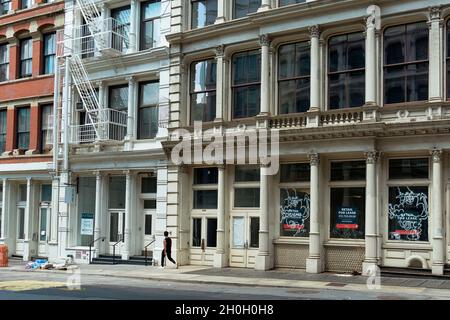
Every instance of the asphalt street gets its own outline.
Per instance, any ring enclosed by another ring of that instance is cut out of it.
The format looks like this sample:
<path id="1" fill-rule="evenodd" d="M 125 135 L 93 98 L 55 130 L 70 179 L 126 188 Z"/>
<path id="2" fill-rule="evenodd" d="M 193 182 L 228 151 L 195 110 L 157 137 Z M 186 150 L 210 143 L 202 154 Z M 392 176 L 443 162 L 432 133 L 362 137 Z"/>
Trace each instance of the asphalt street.
<path id="1" fill-rule="evenodd" d="M 346 290 L 340 290 L 331 286 L 326 290 L 299 288 L 267 287 L 226 285 L 147 280 L 90 275 L 81 275 L 79 285 L 74 286 L 69 280 L 69 288 L 67 284 L 71 275 L 46 273 L 5 271 L 0 271 L 0 300 L 90 300 L 94 299 L 121 300 L 362 300 L 378 300 L 433 299 L 429 296 L 392 294 L 376 292 L 362 292 Z"/>

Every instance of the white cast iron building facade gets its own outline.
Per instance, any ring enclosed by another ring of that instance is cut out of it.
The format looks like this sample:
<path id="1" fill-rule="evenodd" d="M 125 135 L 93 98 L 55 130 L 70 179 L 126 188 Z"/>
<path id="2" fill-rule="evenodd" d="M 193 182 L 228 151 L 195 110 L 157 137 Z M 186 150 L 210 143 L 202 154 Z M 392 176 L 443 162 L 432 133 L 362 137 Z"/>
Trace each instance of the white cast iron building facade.
<path id="1" fill-rule="evenodd" d="M 397 267 L 420 267 L 441 275 L 449 262 L 450 253 L 449 220 L 445 213 L 449 205 L 449 97 L 449 59 L 450 5 L 445 1 L 384 1 L 376 6 L 370 1 L 353 0 L 337 1 L 240 1 L 210 0 L 188 1 L 174 0 L 172 4 L 172 32 L 167 38 L 170 43 L 170 117 L 169 134 L 180 128 L 193 132 L 193 121 L 203 121 L 204 128 L 212 128 L 226 136 L 243 125 L 248 131 L 264 129 L 280 132 L 280 172 L 273 176 L 265 176 L 266 167 L 259 165 L 168 165 L 167 227 L 176 237 L 177 258 L 181 264 L 246 267 L 266 270 L 275 267 L 300 268 L 312 273 L 327 271 L 359 271 L 367 274 L 372 266 Z M 179 140 L 170 138 L 164 145 L 168 155 Z"/>
<path id="2" fill-rule="evenodd" d="M 141 255 L 146 247 L 157 256 L 161 249 L 165 226 L 167 166 L 161 142 L 167 136 L 167 129 L 163 128 L 168 115 L 169 105 L 169 51 L 165 36 L 170 30 L 171 2 L 166 0 L 132 1 L 95 1 L 95 8 L 89 7 L 89 1 L 75 1 L 66 1 L 66 20 L 64 34 L 59 36 L 62 93 L 59 98 L 62 116 L 59 130 L 56 178 L 59 184 L 59 250 L 59 256 L 72 255 L 76 262 L 87 263 L 89 258 L 89 246 L 92 245 L 93 257 L 115 254 L 124 260 Z"/>

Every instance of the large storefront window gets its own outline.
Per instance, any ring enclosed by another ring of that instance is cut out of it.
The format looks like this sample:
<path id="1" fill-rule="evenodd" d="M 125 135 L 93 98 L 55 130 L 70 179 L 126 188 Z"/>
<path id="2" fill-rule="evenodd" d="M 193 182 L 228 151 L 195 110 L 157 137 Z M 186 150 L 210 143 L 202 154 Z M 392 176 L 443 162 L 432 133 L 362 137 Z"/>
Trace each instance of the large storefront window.
<path id="1" fill-rule="evenodd" d="M 280 170 L 280 236 L 291 237 L 309 237 L 310 215 L 310 195 L 309 190 L 310 172 L 309 163 L 300 163 L 298 164 L 282 164 Z"/>
<path id="2" fill-rule="evenodd" d="M 331 162 L 330 183 L 330 238 L 345 239 L 364 239 L 365 235 L 365 161 L 348 161 L 344 162 Z"/>
<path id="3" fill-rule="evenodd" d="M 193 209 L 217 209 L 218 199 L 217 194 L 218 172 L 218 168 L 194 168 L 194 178 L 193 193 L 194 197 L 193 202 Z"/>
<path id="4" fill-rule="evenodd" d="M 234 203 L 234 208 L 258 208 L 260 205 L 260 188 L 259 184 L 260 178 L 260 168 L 256 166 L 235 166 Z"/>
<path id="5" fill-rule="evenodd" d="M 389 232 L 388 237 L 389 240 L 420 241 L 429 241 L 428 231 L 429 217 L 429 192 L 428 187 L 429 169 L 429 162 L 428 158 L 421 158 L 419 159 L 391 159 L 389 162 L 389 178 L 391 179 L 389 184 L 388 207 L 388 217 L 389 221 L 388 228 Z M 406 182 L 402 181 L 409 180 Z"/>

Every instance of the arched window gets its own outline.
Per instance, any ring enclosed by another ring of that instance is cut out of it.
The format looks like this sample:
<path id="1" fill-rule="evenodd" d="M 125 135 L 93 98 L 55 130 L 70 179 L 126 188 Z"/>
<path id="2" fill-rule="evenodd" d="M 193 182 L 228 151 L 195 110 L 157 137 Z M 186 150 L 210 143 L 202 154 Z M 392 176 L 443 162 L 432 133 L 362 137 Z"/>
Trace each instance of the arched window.
<path id="1" fill-rule="evenodd" d="M 339 109 L 364 106 L 365 100 L 365 40 L 362 32 L 335 36 L 329 39 L 328 69 L 329 109 Z"/>
<path id="2" fill-rule="evenodd" d="M 428 100 L 428 69 L 429 71 L 428 50 L 429 31 L 426 22 L 415 23 L 387 28 L 384 33 L 384 103 L 387 104 Z"/>

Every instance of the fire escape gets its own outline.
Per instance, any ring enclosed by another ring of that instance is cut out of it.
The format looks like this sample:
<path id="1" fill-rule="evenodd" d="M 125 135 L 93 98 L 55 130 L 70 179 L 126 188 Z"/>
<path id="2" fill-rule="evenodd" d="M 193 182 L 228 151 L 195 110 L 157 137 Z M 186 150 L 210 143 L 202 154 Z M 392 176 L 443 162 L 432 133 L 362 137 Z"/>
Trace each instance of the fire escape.
<path id="1" fill-rule="evenodd" d="M 97 59 L 108 58 L 116 58 L 121 56 L 128 46 L 127 25 L 121 25 L 118 21 L 111 18 L 106 18 L 101 16 L 98 9 L 93 0 L 76 0 L 75 12 L 78 8 L 84 19 L 85 24 L 77 27 L 71 26 L 59 31 L 57 35 L 57 54 L 59 62 L 57 66 L 61 71 L 59 76 L 63 83 L 68 81 L 66 71 L 71 75 L 71 84 L 75 87 L 80 100 L 76 104 L 76 110 L 84 114 L 82 123 L 68 127 L 67 121 L 64 130 L 70 129 L 70 138 L 66 138 L 73 144 L 82 144 L 115 140 L 120 141 L 126 136 L 127 112 L 107 108 L 100 104 L 98 95 L 91 82 L 85 66 L 87 58 Z"/>

